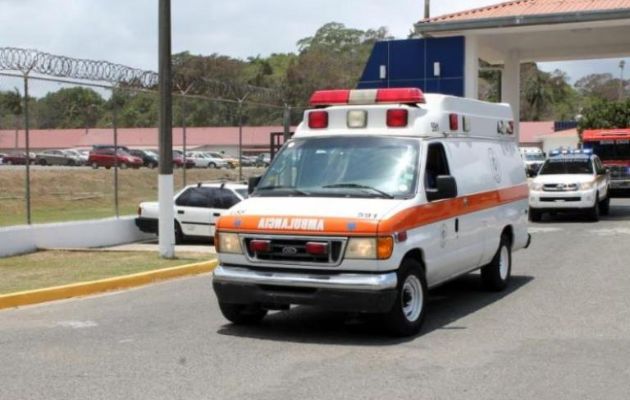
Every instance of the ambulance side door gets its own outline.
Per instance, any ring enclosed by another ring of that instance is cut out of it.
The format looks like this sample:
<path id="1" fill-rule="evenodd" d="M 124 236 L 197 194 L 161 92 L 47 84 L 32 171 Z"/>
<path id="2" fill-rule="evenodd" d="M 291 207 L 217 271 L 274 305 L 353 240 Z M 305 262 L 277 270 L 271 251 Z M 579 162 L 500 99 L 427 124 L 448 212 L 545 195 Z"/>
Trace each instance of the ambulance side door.
<path id="1" fill-rule="evenodd" d="M 424 238 L 425 259 L 427 266 L 427 278 L 429 286 L 445 281 L 449 276 L 452 270 L 457 268 L 460 263 L 460 245 L 457 232 L 458 226 L 457 218 L 451 216 L 453 199 L 432 199 L 431 191 L 437 191 L 437 176 L 451 176 L 451 170 L 444 144 L 437 141 L 431 141 L 427 148 L 422 177 L 422 184 L 427 200 L 427 205 L 424 212 L 440 217 L 433 222 L 421 228 L 421 234 Z"/>

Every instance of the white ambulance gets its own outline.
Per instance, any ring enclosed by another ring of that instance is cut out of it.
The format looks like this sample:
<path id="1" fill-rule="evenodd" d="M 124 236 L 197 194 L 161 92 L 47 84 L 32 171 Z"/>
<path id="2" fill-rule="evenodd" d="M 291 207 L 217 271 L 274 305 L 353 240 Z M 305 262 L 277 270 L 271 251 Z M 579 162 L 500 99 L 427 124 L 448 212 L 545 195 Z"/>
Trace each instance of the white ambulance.
<path id="1" fill-rule="evenodd" d="M 428 289 L 480 268 L 483 282 L 490 290 L 503 290 L 510 280 L 512 252 L 528 246 L 530 238 L 527 232 L 528 190 L 523 163 L 513 134 L 512 112 L 509 106 L 434 94 L 424 94 L 418 89 L 379 89 L 318 91 L 311 98 L 312 109 L 307 111 L 293 138 L 285 144 L 263 176 L 250 182 L 251 197 L 235 206 L 218 220 L 215 241 L 220 263 L 214 273 L 213 284 L 222 313 L 233 323 L 251 323 L 261 320 L 269 310 L 286 309 L 293 305 L 315 305 L 334 310 L 380 314 L 391 332 L 397 335 L 412 335 L 418 332 L 423 321 Z"/>

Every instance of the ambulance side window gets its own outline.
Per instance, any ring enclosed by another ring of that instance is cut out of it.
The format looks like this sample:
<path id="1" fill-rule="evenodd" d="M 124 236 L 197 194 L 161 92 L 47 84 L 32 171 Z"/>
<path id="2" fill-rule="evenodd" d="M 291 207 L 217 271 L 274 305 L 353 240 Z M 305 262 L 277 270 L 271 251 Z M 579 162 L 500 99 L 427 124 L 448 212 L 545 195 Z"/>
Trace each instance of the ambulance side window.
<path id="1" fill-rule="evenodd" d="M 437 189 L 437 177 L 440 175 L 450 175 L 450 172 L 446 155 L 443 145 L 440 143 L 431 143 L 428 148 L 427 157 L 424 175 L 424 181 L 425 189 Z"/>

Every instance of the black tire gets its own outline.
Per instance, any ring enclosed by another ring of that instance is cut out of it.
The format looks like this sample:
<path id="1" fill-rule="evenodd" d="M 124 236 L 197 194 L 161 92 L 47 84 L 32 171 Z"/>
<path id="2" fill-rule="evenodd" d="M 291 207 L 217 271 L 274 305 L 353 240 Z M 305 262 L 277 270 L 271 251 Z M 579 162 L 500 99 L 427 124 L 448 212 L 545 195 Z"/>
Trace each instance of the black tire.
<path id="1" fill-rule="evenodd" d="M 424 276 L 422 264 L 414 259 L 408 258 L 401 263 L 398 273 L 397 295 L 392 309 L 387 313 L 382 315 L 384 326 L 389 333 L 394 336 L 401 337 L 411 336 L 417 334 L 420 330 L 425 316 L 426 300 L 428 295 L 426 281 Z M 415 306 L 411 303 L 419 301 Z"/>
<path id="2" fill-rule="evenodd" d="M 98 169 L 99 167 L 98 163 L 94 162 L 91 164 L 91 167 L 94 169 Z"/>
<path id="3" fill-rule="evenodd" d="M 45 159 L 41 159 L 39 162 L 39 165 L 44 166 L 48 165 L 47 164 L 47 161 Z"/>
<path id="4" fill-rule="evenodd" d="M 529 220 L 533 222 L 540 222 L 542 218 L 542 212 L 533 208 L 530 207 L 529 210 L 528 214 L 529 216 Z"/>
<path id="5" fill-rule="evenodd" d="M 587 210 L 587 216 L 590 221 L 594 222 L 598 222 L 599 220 L 600 215 L 599 200 L 599 196 L 597 196 L 596 200 L 593 206 Z"/>
<path id="6" fill-rule="evenodd" d="M 511 244 L 509 238 L 505 233 L 501 237 L 498 249 L 495 255 L 489 264 L 481 268 L 481 277 L 483 285 L 486 289 L 493 291 L 502 291 L 507 287 L 511 276 L 511 267 L 512 263 L 511 250 Z"/>
<path id="7" fill-rule="evenodd" d="M 159 164 L 155 162 L 151 162 L 153 163 L 150 163 L 149 167 L 152 169 L 155 169 L 158 165 Z"/>
<path id="8" fill-rule="evenodd" d="M 208 168 L 210 168 L 217 169 L 217 165 L 213 162 L 211 162 L 208 164 Z"/>
<path id="9" fill-rule="evenodd" d="M 222 315 L 231 322 L 238 325 L 249 325 L 259 323 L 266 315 L 268 311 L 255 304 L 236 304 L 226 303 L 219 301 L 219 305 Z"/>
<path id="10" fill-rule="evenodd" d="M 75 161 L 73 160 L 68 160 L 67 163 L 68 166 L 75 166 Z"/>
<path id="11" fill-rule="evenodd" d="M 607 197 L 607 198 L 599 202 L 599 211 L 601 215 L 609 215 L 610 207 L 610 197 Z"/>

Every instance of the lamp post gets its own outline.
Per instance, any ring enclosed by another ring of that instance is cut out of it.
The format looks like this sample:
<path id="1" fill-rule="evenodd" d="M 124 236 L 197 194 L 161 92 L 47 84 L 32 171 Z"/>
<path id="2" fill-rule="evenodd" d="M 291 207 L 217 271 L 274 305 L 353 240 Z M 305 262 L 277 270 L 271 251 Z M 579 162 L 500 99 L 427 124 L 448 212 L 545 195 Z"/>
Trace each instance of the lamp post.
<path id="1" fill-rule="evenodd" d="M 619 94 L 619 99 L 621 102 L 624 98 L 625 90 L 624 76 L 625 60 L 621 60 L 619 63 L 620 73 Z"/>

